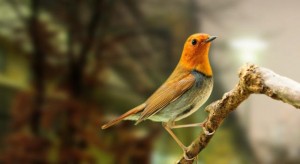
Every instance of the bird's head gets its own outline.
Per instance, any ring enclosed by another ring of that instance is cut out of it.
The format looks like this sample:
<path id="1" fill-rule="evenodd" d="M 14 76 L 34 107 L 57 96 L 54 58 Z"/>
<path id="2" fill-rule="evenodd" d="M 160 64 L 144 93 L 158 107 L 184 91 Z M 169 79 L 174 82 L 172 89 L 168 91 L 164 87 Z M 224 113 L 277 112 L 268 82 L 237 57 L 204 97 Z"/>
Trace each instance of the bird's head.
<path id="1" fill-rule="evenodd" d="M 200 72 L 208 76 L 212 76 L 212 72 L 209 61 L 208 55 L 211 42 L 212 41 L 218 37 L 214 36 L 211 36 L 207 34 L 202 33 L 198 33 L 192 35 L 186 40 L 182 54 L 179 64 L 183 67 L 189 70 L 195 70 Z"/>

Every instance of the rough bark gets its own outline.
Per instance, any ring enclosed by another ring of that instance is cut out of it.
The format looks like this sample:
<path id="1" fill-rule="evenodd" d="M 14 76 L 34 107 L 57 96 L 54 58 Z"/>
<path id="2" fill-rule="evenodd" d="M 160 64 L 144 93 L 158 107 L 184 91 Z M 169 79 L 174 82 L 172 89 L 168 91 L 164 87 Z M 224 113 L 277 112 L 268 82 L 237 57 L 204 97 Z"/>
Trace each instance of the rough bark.
<path id="1" fill-rule="evenodd" d="M 247 64 L 240 69 L 239 74 L 239 82 L 232 90 L 228 92 L 223 95 L 222 99 L 216 101 L 207 106 L 205 110 L 209 113 L 205 127 L 208 131 L 212 132 L 216 131 L 226 117 L 240 105 L 244 101 L 252 94 L 264 94 L 276 100 L 280 100 L 293 106 L 299 109 L 300 107 L 300 84 L 288 78 L 279 75 L 268 69 L 259 67 L 251 64 Z M 201 133 L 198 138 L 196 138 L 188 148 L 186 155 L 191 159 L 195 158 L 202 150 L 206 147 L 213 135 L 208 135 Z M 182 156 L 180 160 L 176 163 L 181 164 L 191 164 L 195 160 L 187 160 Z"/>

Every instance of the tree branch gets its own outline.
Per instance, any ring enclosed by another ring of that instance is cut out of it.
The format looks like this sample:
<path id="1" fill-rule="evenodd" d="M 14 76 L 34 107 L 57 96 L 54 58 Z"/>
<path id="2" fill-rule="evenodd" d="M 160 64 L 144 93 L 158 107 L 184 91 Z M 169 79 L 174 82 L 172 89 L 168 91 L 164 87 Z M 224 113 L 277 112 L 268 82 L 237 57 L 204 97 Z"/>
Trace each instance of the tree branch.
<path id="1" fill-rule="evenodd" d="M 292 80 L 285 77 L 279 75 L 268 69 L 259 67 L 255 65 L 245 65 L 240 69 L 239 74 L 240 79 L 238 84 L 229 92 L 225 93 L 221 99 L 212 103 L 204 109 L 209 112 L 207 120 L 205 124 L 205 128 L 211 132 L 216 131 L 226 117 L 233 111 L 245 100 L 253 93 L 264 94 L 276 100 L 280 100 L 293 106 L 299 109 L 300 107 L 300 84 Z M 206 135 L 202 132 L 199 137 L 195 139 L 192 143 L 188 148 L 186 155 L 191 159 L 195 157 L 206 147 L 213 135 Z M 177 163 L 180 164 L 189 164 L 193 163 L 193 160 L 186 160 L 183 156 Z"/>

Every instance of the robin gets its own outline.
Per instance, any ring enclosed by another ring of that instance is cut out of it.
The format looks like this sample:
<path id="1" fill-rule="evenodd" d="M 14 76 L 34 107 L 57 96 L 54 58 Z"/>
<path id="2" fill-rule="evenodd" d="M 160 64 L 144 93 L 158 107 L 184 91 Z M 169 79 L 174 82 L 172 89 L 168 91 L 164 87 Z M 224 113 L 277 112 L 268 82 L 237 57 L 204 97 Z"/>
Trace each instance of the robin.
<path id="1" fill-rule="evenodd" d="M 209 49 L 212 41 L 218 37 L 202 33 L 198 33 L 192 35 L 186 40 L 180 60 L 173 72 L 165 82 L 143 103 L 130 110 L 119 117 L 102 126 L 103 130 L 118 123 L 123 120 L 135 120 L 137 125 L 138 124 L 146 119 L 157 122 L 162 122 L 163 126 L 174 139 L 185 153 L 187 148 L 176 136 L 171 129 L 177 128 L 194 127 L 201 126 L 207 135 L 212 134 L 204 129 L 204 122 L 184 125 L 176 125 L 175 122 L 187 117 L 199 109 L 206 101 L 210 96 L 213 86 L 213 75 L 209 59 Z"/>

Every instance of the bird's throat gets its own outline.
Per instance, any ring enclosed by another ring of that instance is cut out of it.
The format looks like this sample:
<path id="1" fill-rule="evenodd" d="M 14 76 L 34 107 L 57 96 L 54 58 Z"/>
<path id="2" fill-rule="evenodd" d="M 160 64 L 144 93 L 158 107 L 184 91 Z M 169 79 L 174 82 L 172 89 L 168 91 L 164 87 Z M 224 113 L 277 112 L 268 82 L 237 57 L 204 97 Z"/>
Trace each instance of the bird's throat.
<path id="1" fill-rule="evenodd" d="M 181 59 L 179 64 L 183 67 L 188 70 L 195 70 L 202 73 L 207 76 L 211 76 L 213 75 L 209 60 L 208 55 L 209 54 L 201 54 L 204 56 L 188 58 L 183 58 Z"/>
<path id="2" fill-rule="evenodd" d="M 207 76 L 211 76 L 213 75 L 211 67 L 209 61 L 208 57 L 207 55 L 207 59 L 202 61 L 203 62 L 200 62 L 195 64 L 195 70 L 201 72 Z"/>

